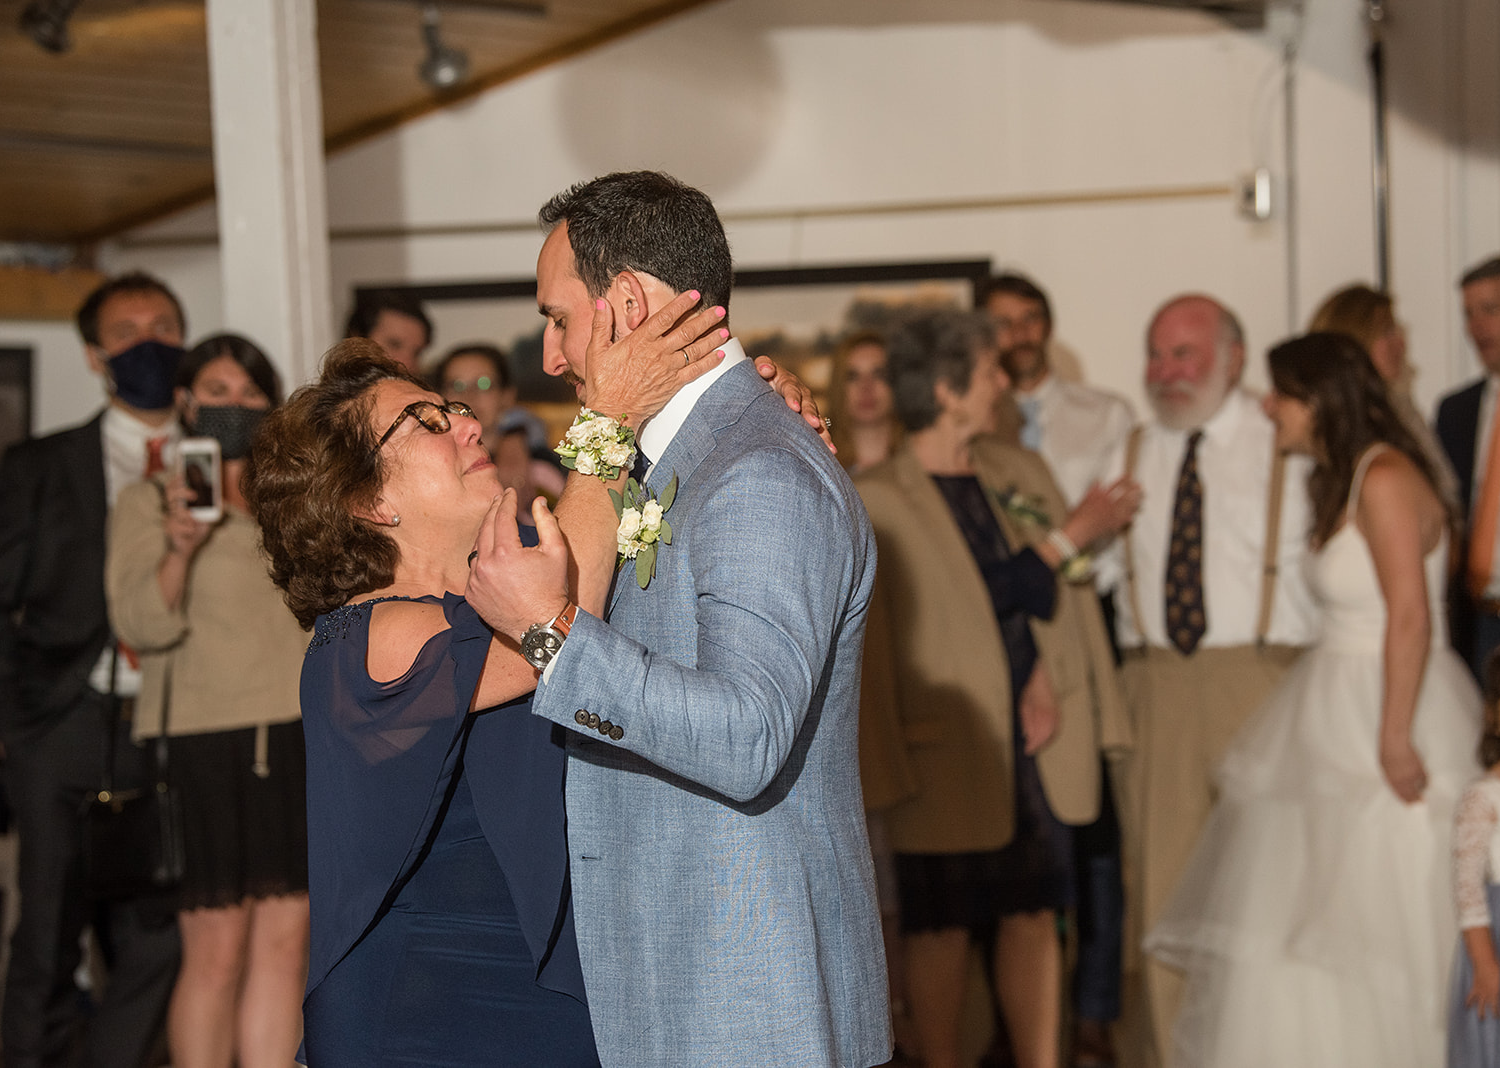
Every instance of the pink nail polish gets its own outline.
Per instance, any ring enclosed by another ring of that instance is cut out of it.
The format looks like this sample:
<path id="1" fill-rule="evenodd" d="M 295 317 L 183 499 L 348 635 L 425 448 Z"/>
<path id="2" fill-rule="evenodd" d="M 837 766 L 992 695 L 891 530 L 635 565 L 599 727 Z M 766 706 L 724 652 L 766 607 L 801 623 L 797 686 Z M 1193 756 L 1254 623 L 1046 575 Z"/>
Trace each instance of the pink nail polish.
<path id="1" fill-rule="evenodd" d="M 718 332 L 721 339 L 726 340 L 730 337 L 729 332 L 725 329 L 721 328 Z"/>
<path id="2" fill-rule="evenodd" d="M 602 299 L 597 299 L 595 303 L 595 309 L 599 311 L 605 310 L 606 302 Z"/>
<path id="3" fill-rule="evenodd" d="M 701 293 L 696 290 L 691 290 L 688 295 L 695 301 L 701 299 Z"/>
<path id="4" fill-rule="evenodd" d="M 726 309 L 721 306 L 716 306 L 713 310 L 717 318 L 723 318 L 726 314 Z"/>

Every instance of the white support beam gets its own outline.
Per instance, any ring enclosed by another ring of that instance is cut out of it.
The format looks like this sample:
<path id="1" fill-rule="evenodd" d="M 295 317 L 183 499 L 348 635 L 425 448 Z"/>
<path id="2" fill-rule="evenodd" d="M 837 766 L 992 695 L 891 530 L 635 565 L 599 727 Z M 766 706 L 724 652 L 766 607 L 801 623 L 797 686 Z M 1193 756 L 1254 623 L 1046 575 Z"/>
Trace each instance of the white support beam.
<path id="1" fill-rule="evenodd" d="M 326 214 L 326 190 L 315 11 L 313 0 L 207 0 L 214 152 L 226 329 L 245 334 L 262 346 L 281 369 L 289 389 L 311 377 L 323 350 L 334 340 Z"/>

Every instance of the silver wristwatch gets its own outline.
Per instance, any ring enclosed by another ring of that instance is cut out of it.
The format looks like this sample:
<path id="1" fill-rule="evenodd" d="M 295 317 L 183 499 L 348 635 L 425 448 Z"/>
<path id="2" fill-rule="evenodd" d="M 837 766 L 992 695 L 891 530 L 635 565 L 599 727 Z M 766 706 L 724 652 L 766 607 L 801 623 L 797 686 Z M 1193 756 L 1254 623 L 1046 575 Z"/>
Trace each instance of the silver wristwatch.
<path id="1" fill-rule="evenodd" d="M 528 663 L 538 670 L 544 670 L 551 662 L 564 643 L 576 618 L 578 605 L 570 603 L 566 608 L 549 622 L 533 624 L 524 632 L 520 644 L 521 653 Z"/>

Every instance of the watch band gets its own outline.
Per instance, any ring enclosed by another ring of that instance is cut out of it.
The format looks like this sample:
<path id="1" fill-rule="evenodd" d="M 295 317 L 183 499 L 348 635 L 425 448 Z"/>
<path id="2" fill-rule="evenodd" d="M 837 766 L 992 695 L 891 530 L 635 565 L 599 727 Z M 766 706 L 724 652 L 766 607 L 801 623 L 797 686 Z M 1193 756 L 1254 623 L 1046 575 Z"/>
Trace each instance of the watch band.
<path id="1" fill-rule="evenodd" d="M 558 631 L 565 639 L 568 635 L 576 619 L 580 607 L 576 604 L 570 602 L 565 609 L 554 618 L 548 625 Z"/>

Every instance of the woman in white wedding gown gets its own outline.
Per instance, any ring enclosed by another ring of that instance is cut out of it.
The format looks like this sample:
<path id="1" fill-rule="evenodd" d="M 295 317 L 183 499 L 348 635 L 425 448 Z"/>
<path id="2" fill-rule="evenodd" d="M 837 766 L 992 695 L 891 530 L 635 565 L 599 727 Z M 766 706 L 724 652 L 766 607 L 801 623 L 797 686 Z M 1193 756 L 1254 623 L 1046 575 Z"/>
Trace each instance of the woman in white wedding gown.
<path id="1" fill-rule="evenodd" d="M 1219 800 L 1172 901 L 1147 940 L 1147 951 L 1187 974 L 1187 993 L 1173 1034 L 1173 1068 L 1428 1068 L 1443 1064 L 1445 986 L 1457 927 L 1451 904 L 1448 845 L 1455 799 L 1478 770 L 1473 750 L 1480 731 L 1480 700 L 1467 669 L 1447 647 L 1442 600 L 1447 578 L 1448 520 L 1423 453 L 1390 406 L 1380 379 L 1360 346 L 1339 334 L 1310 334 L 1279 345 L 1268 355 L 1274 390 L 1266 402 L 1281 448 L 1313 456 L 1310 581 L 1322 607 L 1322 636 L 1233 742 L 1218 772 Z"/>

